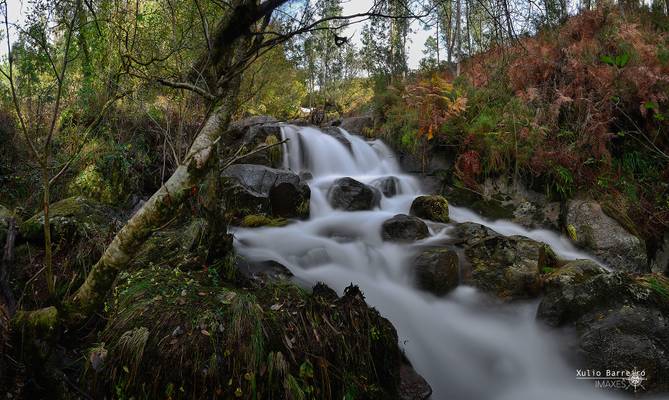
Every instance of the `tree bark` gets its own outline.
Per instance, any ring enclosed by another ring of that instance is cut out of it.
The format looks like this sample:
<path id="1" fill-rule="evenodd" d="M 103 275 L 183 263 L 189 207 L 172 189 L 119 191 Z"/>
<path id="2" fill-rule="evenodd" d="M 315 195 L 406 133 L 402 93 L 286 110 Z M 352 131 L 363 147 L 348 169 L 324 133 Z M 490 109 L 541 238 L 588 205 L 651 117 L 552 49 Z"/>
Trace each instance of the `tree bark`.
<path id="1" fill-rule="evenodd" d="M 227 128 L 235 108 L 236 86 L 228 89 L 225 103 L 214 110 L 197 136 L 184 161 L 166 182 L 125 225 L 117 234 L 100 259 L 93 267 L 85 281 L 73 297 L 70 311 L 75 320 L 96 310 L 102 305 L 118 273 L 124 269 L 140 247 L 150 235 L 154 227 L 162 225 L 172 218 L 184 200 L 190 196 L 211 165 L 209 161 L 214 152 L 214 145 Z"/>

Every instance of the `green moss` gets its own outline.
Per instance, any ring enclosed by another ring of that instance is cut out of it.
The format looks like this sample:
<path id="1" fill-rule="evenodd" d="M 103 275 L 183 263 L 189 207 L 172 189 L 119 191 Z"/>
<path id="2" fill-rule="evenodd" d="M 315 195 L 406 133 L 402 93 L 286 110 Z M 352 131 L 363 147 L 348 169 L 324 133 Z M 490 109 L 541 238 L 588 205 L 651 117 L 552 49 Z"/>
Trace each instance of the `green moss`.
<path id="1" fill-rule="evenodd" d="M 396 334 L 390 323 L 365 304 L 361 293 L 354 287 L 347 289 L 345 296 L 339 298 L 329 289 L 316 289 L 312 295 L 289 283 L 273 284 L 250 290 L 229 286 L 211 286 L 204 272 L 189 272 L 152 267 L 134 273 L 122 275 L 107 308 L 108 323 L 99 338 L 108 352 L 103 363 L 95 368 L 91 364 L 87 375 L 94 394 L 113 394 L 119 387 L 126 396 L 158 398 L 170 387 L 173 398 L 241 398 L 248 399 L 275 398 L 342 399 L 348 391 L 358 393 L 358 398 L 383 399 L 397 397 L 400 356 Z M 101 351 L 98 344 L 90 352 Z"/>
<path id="2" fill-rule="evenodd" d="M 669 302 L 669 279 L 665 276 L 658 274 L 650 274 L 652 275 L 647 275 L 640 278 L 636 281 L 642 286 L 648 288 L 657 296 L 664 301 Z"/>
<path id="3" fill-rule="evenodd" d="M 287 225 L 290 222 L 284 218 L 275 218 L 260 214 L 251 214 L 253 215 L 248 215 L 243 218 L 240 224 L 240 226 L 249 228 L 265 226 L 275 227 L 279 227 Z"/>
<path id="4" fill-rule="evenodd" d="M 71 239 L 75 236 L 91 239 L 109 235 L 110 231 L 114 230 L 113 223 L 116 218 L 116 213 L 113 209 L 83 197 L 70 197 L 51 204 L 49 208 L 49 213 L 53 239 Z M 43 239 L 44 213 L 40 211 L 21 225 L 20 229 L 22 236 L 29 240 L 41 241 Z"/>

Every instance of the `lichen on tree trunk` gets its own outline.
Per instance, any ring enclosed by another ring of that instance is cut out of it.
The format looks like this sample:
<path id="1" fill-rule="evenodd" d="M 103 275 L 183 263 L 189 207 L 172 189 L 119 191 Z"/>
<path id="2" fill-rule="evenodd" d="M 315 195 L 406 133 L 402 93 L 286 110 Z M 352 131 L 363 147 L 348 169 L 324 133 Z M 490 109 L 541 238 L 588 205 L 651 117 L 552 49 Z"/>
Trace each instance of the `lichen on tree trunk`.
<path id="1" fill-rule="evenodd" d="M 214 151 L 213 146 L 229 123 L 234 107 L 228 102 L 214 110 L 196 138 L 184 162 L 179 166 L 168 180 L 131 218 L 115 237 L 100 259 L 93 267 L 86 279 L 73 298 L 70 311 L 76 315 L 81 314 L 85 315 L 101 306 L 119 271 L 123 270 L 139 248 L 150 235 L 154 228 L 163 224 L 173 217 L 184 200 L 192 194 L 192 188 L 196 186 L 212 165 L 209 161 Z"/>

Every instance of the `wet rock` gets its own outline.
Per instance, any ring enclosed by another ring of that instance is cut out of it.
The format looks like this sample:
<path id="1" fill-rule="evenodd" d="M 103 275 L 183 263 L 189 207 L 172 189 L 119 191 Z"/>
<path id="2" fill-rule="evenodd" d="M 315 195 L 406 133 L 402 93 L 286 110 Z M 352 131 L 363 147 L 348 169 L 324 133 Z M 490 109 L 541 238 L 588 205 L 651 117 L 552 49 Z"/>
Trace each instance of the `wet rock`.
<path id="1" fill-rule="evenodd" d="M 350 151 L 352 151 L 352 146 L 349 140 L 339 128 L 335 127 L 325 127 L 320 130 L 324 133 L 334 138 L 341 143 Z"/>
<path id="2" fill-rule="evenodd" d="M 50 205 L 49 216 L 52 241 L 80 239 L 94 240 L 107 237 L 114 233 L 120 225 L 120 214 L 112 208 L 90 199 L 78 196 L 64 199 Z M 44 240 L 44 215 L 42 211 L 20 224 L 20 233 L 24 239 L 35 242 Z"/>
<path id="3" fill-rule="evenodd" d="M 229 128 L 229 136 L 238 139 L 242 138 L 251 128 L 262 125 L 269 124 L 274 124 L 278 122 L 278 120 L 271 116 L 264 116 L 254 116 L 240 120 L 232 122 Z"/>
<path id="4" fill-rule="evenodd" d="M 646 391 L 665 391 L 669 389 L 669 358 L 666 353 L 669 346 L 669 280 L 659 275 L 648 275 L 636 277 L 624 272 L 604 272 L 591 265 L 585 268 L 576 268 L 561 273 L 574 278 L 570 279 L 559 279 L 547 286 L 547 294 L 541 302 L 537 314 L 537 318 L 552 326 L 570 326 L 575 328 L 577 335 L 575 349 L 583 360 L 583 369 L 589 368 L 601 370 L 644 370 L 647 380 L 642 382 Z"/>
<path id="5" fill-rule="evenodd" d="M 560 267 L 549 273 L 544 278 L 544 286 L 549 289 L 563 288 L 579 284 L 590 278 L 600 274 L 607 273 L 607 270 L 595 262 L 590 260 L 573 260 L 575 261 L 570 261 Z"/>
<path id="6" fill-rule="evenodd" d="M 402 214 L 399 214 L 387 220 L 382 225 L 382 238 L 387 241 L 402 242 L 411 242 L 429 237 L 429 232 L 426 224 L 421 220 L 419 218 Z"/>
<path id="7" fill-rule="evenodd" d="M 471 275 L 468 279 L 469 283 L 486 292 L 493 294 L 502 299 L 509 300 L 534 297 L 538 294 L 541 288 L 540 274 L 543 267 L 540 262 L 547 258 L 545 254 L 547 245 L 522 236 L 515 236 L 505 237 L 487 228 L 470 223 L 468 224 L 458 224 L 455 231 L 461 235 L 471 231 L 472 236 L 463 241 L 465 254 L 471 265 Z"/>
<path id="8" fill-rule="evenodd" d="M 281 125 L 275 118 L 268 116 L 256 116 L 233 122 L 230 126 L 228 133 L 225 137 L 227 144 L 244 145 L 249 150 L 262 146 L 270 145 L 280 142 L 282 137 L 281 130 Z M 282 150 L 281 146 L 276 146 L 266 150 L 256 153 L 244 158 L 243 163 L 263 165 L 276 168 L 281 166 L 282 158 Z"/>
<path id="9" fill-rule="evenodd" d="M 421 218 L 437 222 L 448 223 L 449 221 L 448 202 L 443 196 L 437 195 L 418 196 L 412 203 L 410 210 L 410 214 Z"/>
<path id="10" fill-rule="evenodd" d="M 453 187 L 446 187 L 443 193 L 451 204 L 460 207 L 466 207 L 485 218 L 492 220 L 505 219 L 509 220 L 513 219 L 513 215 L 514 207 L 510 204 L 503 202 L 508 197 L 498 196 L 485 198 L 479 194 L 468 189 Z"/>
<path id="11" fill-rule="evenodd" d="M 574 229 L 576 244 L 593 252 L 596 256 L 614 269 L 633 272 L 648 272 L 648 267 L 645 245 L 639 238 L 628 232 L 615 220 L 604 213 L 600 205 L 594 201 L 580 200 L 572 200 L 567 204 L 566 221 L 568 229 Z"/>
<path id="12" fill-rule="evenodd" d="M 377 189 L 369 186 L 350 178 L 346 177 L 335 180 L 328 193 L 328 197 L 331 204 L 334 208 L 349 211 L 371 210 L 371 209 L 380 205 L 380 194 Z"/>
<path id="13" fill-rule="evenodd" d="M 270 281 L 284 281 L 290 279 L 293 275 L 289 269 L 283 265 L 273 260 L 261 261 L 251 261 L 241 258 L 237 258 L 236 262 L 237 270 L 245 277 L 251 280 L 266 283 Z"/>
<path id="14" fill-rule="evenodd" d="M 528 201 L 521 201 L 513 211 L 513 217 L 512 221 L 520 225 L 530 229 L 547 228 L 555 230 L 559 230 L 560 224 L 560 212 L 561 208 L 559 202 L 551 202 L 544 204 L 536 203 Z"/>
<path id="15" fill-rule="evenodd" d="M 374 121 L 372 115 L 362 115 L 364 116 L 349 117 L 338 120 L 331 122 L 332 126 L 336 126 L 340 127 L 353 134 L 364 135 L 374 127 Z"/>
<path id="16" fill-rule="evenodd" d="M 223 191 L 224 202 L 227 210 L 233 210 L 239 218 L 254 214 L 265 214 L 277 217 L 294 218 L 301 218 L 309 216 L 309 208 L 310 190 L 307 184 L 303 182 L 297 174 L 289 171 L 273 169 L 265 166 L 249 164 L 237 164 L 231 166 L 224 171 L 223 176 L 230 179 Z"/>
<path id="17" fill-rule="evenodd" d="M 451 233 L 456 239 L 456 244 L 463 245 L 472 245 L 488 237 L 496 236 L 500 235 L 493 230 L 483 225 L 471 222 L 457 223 L 451 232 Z"/>
<path id="18" fill-rule="evenodd" d="M 403 362 L 400 368 L 400 381 L 399 398 L 402 400 L 426 400 L 432 395 L 432 389 L 424 378 L 418 374 L 408 362 Z"/>
<path id="19" fill-rule="evenodd" d="M 436 295 L 443 295 L 453 289 L 458 285 L 459 277 L 459 260 L 456 252 L 446 248 L 435 248 L 425 250 L 419 253 L 413 262 L 417 286 Z"/>
<path id="20" fill-rule="evenodd" d="M 399 194 L 400 190 L 400 183 L 398 177 L 390 176 L 377 179 L 371 182 L 371 185 L 381 191 L 385 197 L 389 198 Z"/>

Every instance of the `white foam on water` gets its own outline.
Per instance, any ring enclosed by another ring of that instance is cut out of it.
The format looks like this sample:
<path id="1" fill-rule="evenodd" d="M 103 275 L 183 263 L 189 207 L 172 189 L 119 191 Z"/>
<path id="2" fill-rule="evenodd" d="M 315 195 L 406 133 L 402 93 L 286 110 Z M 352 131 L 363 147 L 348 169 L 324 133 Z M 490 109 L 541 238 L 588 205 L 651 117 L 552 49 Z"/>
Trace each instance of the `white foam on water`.
<path id="1" fill-rule="evenodd" d="M 433 399 L 501 399 L 518 400 L 611 399 L 615 394 L 594 387 L 592 381 L 584 382 L 575 379 L 576 370 L 565 361 L 564 333 L 548 330 L 535 321 L 537 302 L 500 304 L 471 287 L 461 286 L 445 297 L 436 297 L 414 287 L 410 260 L 416 253 L 417 245 L 384 242 L 381 237 L 382 222 L 398 213 L 408 214 L 412 199 L 421 194 L 420 183 L 415 177 L 403 173 L 392 151 L 380 140 L 368 141 L 342 130 L 342 136 L 350 142 L 349 146 L 315 128 L 286 125 L 283 129 L 284 143 L 284 167 L 298 173 L 311 172 L 311 217 L 279 228 L 233 229 L 237 253 L 253 261 L 274 260 L 288 267 L 299 281 L 309 284 L 324 282 L 341 293 L 351 282 L 360 287 L 370 305 L 375 307 L 396 326 L 401 345 L 417 371 L 426 378 L 433 389 Z M 380 178 L 395 176 L 399 182 L 399 194 L 390 198 L 382 197 L 380 207 L 370 211 L 347 212 L 333 209 L 329 204 L 327 193 L 334 180 L 341 177 L 349 177 L 368 184 Z M 568 259 L 593 258 L 574 247 L 558 233 L 545 230 L 529 230 L 507 221 L 489 221 L 464 208 L 450 206 L 450 216 L 456 222 L 470 221 L 485 225 L 504 235 L 522 235 L 547 243 L 561 256 Z M 431 237 L 421 243 L 439 242 L 448 236 L 448 225 L 430 224 Z"/>

